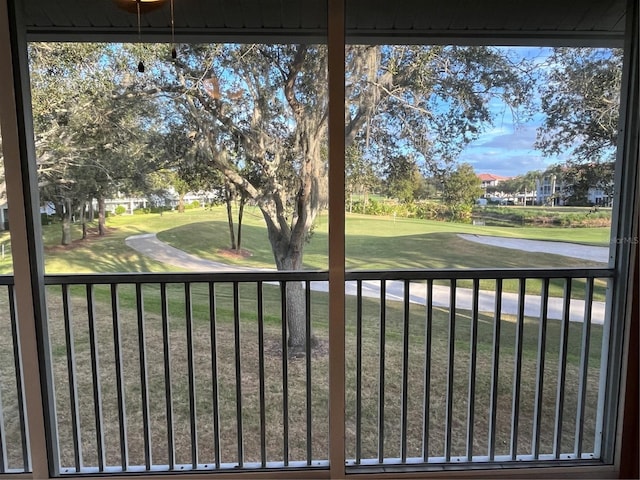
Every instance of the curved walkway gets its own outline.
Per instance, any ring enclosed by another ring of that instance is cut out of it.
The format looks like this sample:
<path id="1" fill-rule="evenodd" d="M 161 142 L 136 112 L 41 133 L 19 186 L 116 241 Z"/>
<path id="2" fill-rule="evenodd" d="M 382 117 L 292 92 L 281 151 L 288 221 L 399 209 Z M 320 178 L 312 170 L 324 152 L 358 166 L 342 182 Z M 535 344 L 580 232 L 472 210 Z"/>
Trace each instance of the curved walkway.
<path id="1" fill-rule="evenodd" d="M 125 241 L 126 245 L 144 255 L 156 261 L 177 267 L 192 272 L 230 271 L 257 270 L 254 268 L 242 267 L 230 265 L 205 259 L 185 252 L 159 240 L 155 233 L 131 236 L 126 238 Z"/>
<path id="2" fill-rule="evenodd" d="M 470 234 L 458 234 L 459 237 L 472 242 L 504 248 L 520 250 L 528 252 L 537 252 L 553 254 L 582 259 L 596 262 L 607 263 L 609 260 L 609 248 L 562 242 L 521 239 Z"/>
<path id="3" fill-rule="evenodd" d="M 154 260 L 193 272 L 255 271 L 255 268 L 234 266 L 201 258 L 187 253 L 160 241 L 155 234 L 142 234 L 126 238 L 125 243 L 131 248 Z M 448 308 L 450 296 L 450 287 L 441 285 L 433 285 L 433 306 Z M 472 308 L 473 290 L 468 288 L 456 288 L 456 308 L 467 310 Z M 410 287 L 410 302 L 418 304 L 426 305 L 426 284 L 414 281 Z M 478 298 L 479 311 L 493 313 L 495 304 L 495 293 L 491 291 L 480 291 Z M 387 299 L 402 301 L 404 297 L 404 281 L 387 281 L 386 285 Z M 518 295 L 514 293 L 502 293 L 502 313 L 516 315 L 518 310 Z M 541 296 L 527 295 L 525 299 L 525 316 L 536 317 L 540 315 Z M 548 319 L 562 319 L 563 309 L 563 298 L 551 297 L 548 303 Z M 570 321 L 583 322 L 585 305 L 583 300 L 572 299 L 570 306 Z M 380 297 L 380 281 L 363 281 L 362 296 L 376 298 Z M 592 305 L 592 323 L 602 324 L 605 316 L 605 303 L 595 301 Z M 328 291 L 328 282 L 311 282 L 311 289 L 317 291 Z M 356 295 L 356 282 L 347 282 L 345 286 L 345 295 Z M 498 238 L 492 237 L 469 235 L 478 238 L 474 242 L 484 238 Z M 549 246 L 556 242 L 541 242 Z M 468 235 L 461 235 L 464 239 Z M 269 269 L 259 269 L 264 271 Z"/>

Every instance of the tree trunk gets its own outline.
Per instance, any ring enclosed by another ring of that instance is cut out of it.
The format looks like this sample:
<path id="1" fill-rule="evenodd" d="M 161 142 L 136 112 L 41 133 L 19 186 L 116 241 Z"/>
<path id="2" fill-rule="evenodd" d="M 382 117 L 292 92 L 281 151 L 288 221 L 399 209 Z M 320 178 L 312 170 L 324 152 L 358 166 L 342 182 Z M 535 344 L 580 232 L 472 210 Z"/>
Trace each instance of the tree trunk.
<path id="1" fill-rule="evenodd" d="M 98 198 L 98 236 L 104 236 L 106 232 L 105 224 L 106 220 L 106 211 L 105 200 L 102 196 Z"/>
<path id="2" fill-rule="evenodd" d="M 184 193 L 180 193 L 179 195 L 178 212 L 180 213 L 184 213 L 185 209 L 184 202 L 184 198 L 185 194 Z"/>
<path id="3" fill-rule="evenodd" d="M 91 199 L 88 204 L 88 220 L 89 222 L 93 222 L 95 219 L 95 211 L 93 201 L 93 199 Z"/>
<path id="4" fill-rule="evenodd" d="M 61 245 L 67 245 L 71 244 L 71 210 L 69 202 L 65 202 L 64 206 L 62 222 L 62 234 Z"/>
<path id="5" fill-rule="evenodd" d="M 82 206 L 80 214 L 81 218 L 82 234 L 82 240 L 86 240 L 87 236 L 86 214 L 86 201 Z"/>
<path id="6" fill-rule="evenodd" d="M 305 291 L 302 282 L 287 282 L 286 293 L 286 318 L 288 334 L 287 343 L 289 356 L 298 357 L 307 355 L 306 342 L 307 335 L 306 328 L 306 310 Z M 275 230 L 273 224 L 268 221 L 267 223 L 277 268 L 280 271 L 293 271 L 302 269 L 302 250 L 303 244 L 297 245 L 292 245 L 289 238 L 282 238 L 279 231 Z M 318 344 L 312 331 L 309 333 L 311 349 Z"/>
<path id="7" fill-rule="evenodd" d="M 227 214 L 228 224 L 229 228 L 230 240 L 231 249 L 235 250 L 238 248 L 236 243 L 235 236 L 232 211 L 231 194 L 228 187 L 225 190 L 225 199 Z"/>
<path id="8" fill-rule="evenodd" d="M 296 357 L 301 357 L 307 355 L 306 342 L 306 312 L 305 289 L 302 282 L 287 282 L 286 297 L 287 320 L 288 336 L 287 343 L 289 356 Z M 310 345 L 312 349 L 317 343 L 315 336 L 310 331 Z"/>
<path id="9" fill-rule="evenodd" d="M 237 243 L 237 248 L 238 252 L 241 249 L 242 231 L 243 212 L 246 201 L 244 196 L 242 194 L 240 198 L 238 217 Z"/>

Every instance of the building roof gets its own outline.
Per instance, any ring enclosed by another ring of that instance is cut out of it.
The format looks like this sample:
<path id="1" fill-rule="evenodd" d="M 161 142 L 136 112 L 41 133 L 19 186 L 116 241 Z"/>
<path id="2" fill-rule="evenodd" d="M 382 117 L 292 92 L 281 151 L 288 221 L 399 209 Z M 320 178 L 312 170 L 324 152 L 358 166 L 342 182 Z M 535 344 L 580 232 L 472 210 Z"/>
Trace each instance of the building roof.
<path id="1" fill-rule="evenodd" d="M 482 173 L 477 175 L 480 180 L 483 181 L 502 181 L 507 180 L 512 177 L 506 177 L 498 175 L 496 175 L 488 173 Z"/>

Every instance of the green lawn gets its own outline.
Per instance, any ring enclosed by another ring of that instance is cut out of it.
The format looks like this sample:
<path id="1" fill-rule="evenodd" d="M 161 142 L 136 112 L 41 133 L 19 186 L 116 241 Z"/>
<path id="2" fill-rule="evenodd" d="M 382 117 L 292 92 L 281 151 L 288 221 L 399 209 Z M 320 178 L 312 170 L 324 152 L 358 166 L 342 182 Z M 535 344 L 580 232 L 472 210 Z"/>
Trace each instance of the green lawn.
<path id="1" fill-rule="evenodd" d="M 502 227 L 488 227 L 454 223 L 360 215 L 347 215 L 346 232 L 346 269 L 458 268 L 518 268 L 603 266 L 596 262 L 542 253 L 528 253 L 524 255 L 520 251 L 472 243 L 458 237 L 458 233 L 469 233 L 541 240 L 553 240 L 595 245 L 607 245 L 609 229 L 518 228 Z M 251 257 L 237 258 L 229 257 L 221 253 L 220 246 L 229 246 L 229 235 L 225 217 L 178 226 L 160 231 L 158 238 L 176 247 L 200 257 L 225 263 L 254 266 L 258 268 L 273 268 L 273 259 L 261 218 L 257 209 L 247 215 L 243 231 L 243 247 L 251 253 Z M 305 249 L 305 269 L 327 269 L 327 216 L 321 216 Z M 532 280 L 527 283 L 527 294 L 540 294 L 540 281 Z M 595 293 L 596 299 L 604 299 L 606 285 L 597 281 Z M 554 280 L 550 292 L 552 296 L 562 296 L 562 285 Z M 504 283 L 504 291 L 517 292 L 517 282 L 509 280 Z M 585 282 L 576 282 L 577 297 L 581 297 Z M 493 282 L 482 282 L 481 289 L 494 289 Z M 462 281 L 459 286 L 469 287 L 472 282 Z"/>
<path id="2" fill-rule="evenodd" d="M 523 228 L 476 226 L 467 224 L 347 214 L 346 233 L 346 265 L 348 269 L 525 267 L 597 266 L 592 262 L 544 254 L 528 254 L 524 256 L 517 251 L 472 244 L 457 237 L 458 232 L 518 238 L 561 241 L 602 246 L 609 245 L 609 228 Z M 212 210 L 189 210 L 182 214 L 176 212 L 112 217 L 108 219 L 109 234 L 103 238 L 92 237 L 87 241 L 76 240 L 71 248 L 59 246 L 60 226 L 56 224 L 43 226 L 46 268 L 47 273 L 78 272 L 172 271 L 177 269 L 149 259 L 128 248 L 123 242 L 127 236 L 143 233 L 157 233 L 160 239 L 190 253 L 213 260 L 234 264 L 273 268 L 273 257 L 267 239 L 263 219 L 258 209 L 254 207 L 247 208 L 243 230 L 243 247 L 251 254 L 247 258 L 231 258 L 222 251 L 230 245 L 225 212 L 221 206 Z M 319 217 L 309 242 L 305 247 L 305 268 L 327 268 L 327 218 L 325 213 Z M 5 245 L 5 258 L 0 260 L 0 273 L 11 272 L 9 232 L 0 232 L 0 243 Z M 75 224 L 73 238 L 80 239 L 80 227 Z"/>
<path id="3" fill-rule="evenodd" d="M 474 233 L 540 239 L 554 239 L 601 245 L 607 243 L 608 232 L 600 229 L 499 228 L 351 215 L 347 217 L 347 259 L 349 268 L 517 267 L 583 265 L 587 263 L 550 255 L 523 255 L 515 251 L 470 244 L 456 237 L 457 233 Z M 82 272 L 171 271 L 171 267 L 149 260 L 125 246 L 124 239 L 131 235 L 158 231 L 160 238 L 194 254 L 221 261 L 231 261 L 219 252 L 229 244 L 223 209 L 109 218 L 109 235 L 63 248 L 58 247 L 59 225 L 44 227 L 46 272 Z M 425 358 L 430 358 L 431 391 L 429 455 L 442 456 L 444 436 L 444 403 L 448 363 L 449 312 L 435 307 L 431 354 L 425 357 L 425 307 L 410 305 L 408 389 L 409 393 L 408 455 L 419 456 L 422 437 L 422 398 Z M 220 285 L 216 292 L 219 400 L 222 437 L 221 460 L 233 462 L 237 440 L 233 306 L 230 285 Z M 240 286 L 240 346 L 245 454 L 248 461 L 259 459 L 258 346 L 255 286 Z M 282 460 L 282 342 L 279 289 L 265 284 L 264 308 L 267 453 L 270 460 Z M 208 291 L 204 285 L 193 285 L 192 298 L 196 403 L 201 460 L 212 462 L 212 366 Z M 144 286 L 145 327 L 154 463 L 166 463 L 166 420 L 162 321 L 157 285 Z M 169 309 L 177 462 L 190 462 L 188 362 L 183 285 L 169 285 Z M 132 463 L 143 463 L 138 337 L 134 289 L 129 285 L 122 285 L 119 293 L 130 455 Z M 376 299 L 364 299 L 362 345 L 363 457 L 372 458 L 376 453 L 380 344 L 380 305 Z M 398 456 L 402 363 L 403 305 L 388 301 L 385 332 L 385 450 L 387 456 Z M 118 463 L 118 428 L 114 360 L 113 327 L 109 291 L 96 286 L 95 293 L 107 457 L 110 464 Z M 71 306 L 85 463 L 95 463 L 95 438 L 86 299 L 82 288 L 72 288 Z M 327 457 L 328 359 L 326 354 L 328 306 L 327 294 L 312 293 L 312 322 L 320 346 L 312 358 L 313 457 Z M 60 287 L 47 287 L 47 303 L 63 465 L 72 462 L 66 353 Z M 456 314 L 453 413 L 454 455 L 464 455 L 471 323 L 468 312 L 460 310 Z M 508 453 L 516 329 L 513 316 L 503 315 L 501 323 L 498 401 L 497 454 Z M 477 455 L 486 452 L 491 373 L 493 317 L 483 314 L 479 316 L 475 422 Z M 529 452 L 533 421 L 537 357 L 538 319 L 524 320 L 519 453 Z M 288 359 L 291 459 L 303 459 L 306 448 L 304 359 Z M 561 322 L 550 320 L 547 333 L 541 445 L 544 452 L 551 450 Z M 346 298 L 347 456 L 355 456 L 356 329 L 354 297 Z M 572 447 L 580 360 L 580 324 L 571 324 L 569 333 L 563 447 L 568 450 Z M 591 334 L 584 450 L 593 446 L 602 328 L 593 324 Z M 244 234 L 244 247 L 253 254 L 245 260 L 255 266 L 273 266 L 259 211 L 248 209 Z M 321 216 L 306 251 L 306 267 L 326 268 L 327 229 L 326 216 Z M 11 377 L 10 361 L 0 362 L 0 379 L 5 386 Z M 11 359 L 9 336 L 0 341 L 0 357 Z M 6 418 L 16 418 L 10 398 L 3 398 Z M 0 311 L 7 311 L 6 299 L 0 297 Z M 10 272 L 10 263 L 5 259 L 1 268 Z M 528 282 L 533 294 L 540 287 Z M 552 295 L 560 292 L 560 286 L 554 285 Z M 515 290 L 515 285 L 505 285 L 505 290 Z M 15 425 L 7 435 L 15 435 Z"/>
<path id="4" fill-rule="evenodd" d="M 583 260 L 538 253 L 523 255 L 517 251 L 470 243 L 458 237 L 457 233 L 468 233 L 516 238 L 560 241 L 601 246 L 609 245 L 609 228 L 580 229 L 488 227 L 465 224 L 387 217 L 378 217 L 352 214 L 347 216 L 346 231 L 346 269 L 369 269 L 414 268 L 553 267 L 596 266 L 600 264 Z M 273 258 L 259 210 L 254 209 L 246 218 L 243 230 L 243 247 L 252 254 L 248 258 L 230 258 L 221 254 L 220 249 L 229 246 L 229 235 L 225 216 L 212 214 L 211 219 L 164 229 L 158 233 L 158 238 L 176 247 L 198 256 L 221 262 L 273 268 Z M 326 215 L 321 215 L 318 220 L 309 243 L 305 246 L 305 268 L 326 268 L 328 240 Z"/>
<path id="5" fill-rule="evenodd" d="M 465 224 L 377 216 L 347 215 L 346 232 L 346 269 L 460 268 L 515 268 L 603 266 L 594 262 L 541 253 L 528 253 L 468 242 L 458 237 L 457 233 L 464 233 L 544 240 L 554 240 L 594 245 L 607 245 L 610 230 L 606 228 L 522 228 L 477 226 Z M 125 237 L 143 233 L 157 233 L 160 239 L 191 254 L 219 262 L 252 266 L 258 268 L 274 268 L 273 259 L 260 210 L 252 206 L 246 210 L 243 228 L 243 247 L 251 256 L 233 257 L 224 253 L 230 242 L 225 210 L 221 206 L 213 209 L 188 210 L 184 213 L 168 212 L 163 214 L 129 215 L 108 218 L 108 235 L 102 238 L 91 236 L 87 241 L 77 240 L 69 247 L 59 247 L 60 226 L 56 224 L 43 226 L 46 273 L 137 272 L 165 272 L 181 270 L 175 267 L 157 262 L 125 246 Z M 305 246 L 305 269 L 327 269 L 327 214 L 319 216 L 310 239 Z M 11 273 L 10 251 L 7 247 L 7 256 L 0 260 L 0 273 Z M 534 280 L 527 282 L 527 293 L 540 294 L 540 282 Z M 606 294 L 604 282 L 596 282 L 595 299 L 602 300 Z M 562 285 L 552 281 L 551 296 L 562 296 Z M 517 288 L 516 281 L 506 281 L 504 291 L 515 292 Z M 579 298 L 582 294 L 584 282 L 579 282 L 575 289 Z M 73 239 L 79 239 L 81 234 L 79 225 L 75 225 Z M 0 241 L 8 245 L 8 233 L 1 232 Z M 492 282 L 482 282 L 481 289 L 493 289 Z M 471 282 L 461 282 L 459 286 L 468 287 Z"/>

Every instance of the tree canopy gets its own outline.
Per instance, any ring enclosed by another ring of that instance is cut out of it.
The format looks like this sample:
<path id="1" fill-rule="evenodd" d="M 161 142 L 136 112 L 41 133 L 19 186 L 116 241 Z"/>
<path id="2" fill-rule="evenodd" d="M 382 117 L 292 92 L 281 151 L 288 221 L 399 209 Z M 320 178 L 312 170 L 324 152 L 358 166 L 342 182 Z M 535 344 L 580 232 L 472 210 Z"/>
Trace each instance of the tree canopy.
<path id="1" fill-rule="evenodd" d="M 168 166 L 160 160 L 201 162 L 207 171 L 217 171 L 228 185 L 261 210 L 278 270 L 302 269 L 304 245 L 327 194 L 327 53 L 325 45 L 266 45 L 250 44 L 184 45 L 174 60 L 163 45 L 106 45 L 84 44 L 76 50 L 68 45 L 35 44 L 32 48 L 32 69 L 34 81 L 34 114 L 38 135 L 39 164 L 43 185 L 55 185 L 64 200 L 107 194 L 107 188 L 122 188 L 125 177 L 144 176 L 150 165 L 156 169 Z M 459 152 L 492 121 L 490 102 L 498 97 L 516 112 L 529 101 L 530 83 L 506 50 L 488 47 L 348 45 L 346 55 L 345 137 L 348 147 L 357 143 L 365 160 L 377 159 L 383 170 L 391 158 L 411 157 L 426 171 L 444 171 L 454 163 Z M 304 305 L 301 285 L 293 284 L 287 294 L 287 315 L 291 347 L 301 347 L 304 342 Z M 143 76 L 134 73 L 141 57 L 147 69 Z M 77 177 L 84 169 L 93 173 Z M 104 183 L 95 172 L 103 171 Z"/>
<path id="2" fill-rule="evenodd" d="M 620 97 L 622 73 L 622 50 L 616 49 L 576 48 L 556 48 L 550 58 L 546 81 L 541 83 L 541 107 L 544 114 L 544 121 L 538 132 L 536 147 L 547 155 L 566 154 L 570 162 L 608 162 L 613 161 L 617 142 Z"/>

